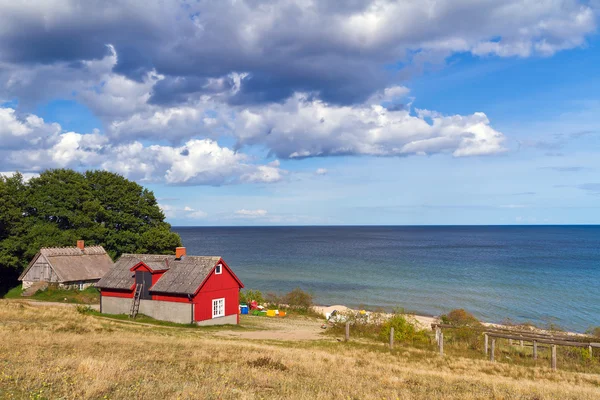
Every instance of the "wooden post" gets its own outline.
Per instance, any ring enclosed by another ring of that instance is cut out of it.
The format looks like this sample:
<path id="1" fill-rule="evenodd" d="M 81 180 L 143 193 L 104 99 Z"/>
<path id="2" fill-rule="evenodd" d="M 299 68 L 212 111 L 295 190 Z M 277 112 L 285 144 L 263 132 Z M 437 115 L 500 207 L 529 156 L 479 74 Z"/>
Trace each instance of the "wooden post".
<path id="1" fill-rule="evenodd" d="M 537 360 L 537 342 L 535 339 L 533 342 L 533 359 L 536 360 Z"/>
<path id="2" fill-rule="evenodd" d="M 522 340 L 520 340 L 520 347 L 524 347 L 524 341 Z"/>
<path id="3" fill-rule="evenodd" d="M 444 355 L 444 350 L 443 345 L 444 347 L 443 331 L 440 330 L 439 350 L 440 357 Z"/>
<path id="4" fill-rule="evenodd" d="M 494 357 L 495 349 L 495 339 L 496 338 L 492 337 L 490 353 L 490 360 L 491 362 L 495 362 L 495 355 Z"/>
<path id="5" fill-rule="evenodd" d="M 391 327 L 390 332 L 389 344 L 390 350 L 393 350 L 394 342 L 394 327 Z"/>
<path id="6" fill-rule="evenodd" d="M 435 335 L 436 339 L 436 343 L 439 347 L 439 341 L 441 329 L 438 325 L 438 327 L 436 327 L 436 333 Z"/>
<path id="7" fill-rule="evenodd" d="M 488 339 L 489 341 L 487 333 L 485 334 L 484 335 L 484 350 L 486 357 L 488 353 Z"/>
<path id="8" fill-rule="evenodd" d="M 348 342 L 350 337 L 350 322 L 346 322 L 345 329 L 345 341 Z"/>
<path id="9" fill-rule="evenodd" d="M 513 344 L 512 339 L 509 339 L 509 346 L 512 346 Z"/>
<path id="10" fill-rule="evenodd" d="M 557 358 L 556 349 L 556 345 L 552 345 L 552 358 L 551 365 L 553 370 L 556 370 L 557 368 Z"/>
<path id="11" fill-rule="evenodd" d="M 589 345 L 588 348 L 590 358 L 594 357 L 593 356 L 593 349 L 591 345 Z"/>

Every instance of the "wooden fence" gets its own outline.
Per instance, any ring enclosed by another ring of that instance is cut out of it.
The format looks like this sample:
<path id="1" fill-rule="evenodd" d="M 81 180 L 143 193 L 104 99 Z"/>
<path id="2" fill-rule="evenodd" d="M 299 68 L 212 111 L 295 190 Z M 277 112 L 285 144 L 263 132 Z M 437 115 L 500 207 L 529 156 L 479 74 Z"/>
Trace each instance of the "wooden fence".
<path id="1" fill-rule="evenodd" d="M 517 340 L 523 346 L 525 342 L 531 342 L 533 347 L 533 359 L 537 359 L 538 355 L 538 345 L 542 344 L 551 346 L 551 366 L 553 370 L 557 370 L 557 346 L 587 348 L 591 358 L 593 354 L 593 348 L 600 348 L 600 343 L 591 342 L 589 337 L 564 334 L 565 333 L 540 333 L 512 330 L 504 328 L 492 328 L 490 329 L 481 329 L 481 332 L 484 336 L 484 354 L 490 354 L 490 361 L 495 362 L 496 339 L 506 339 L 510 341 Z M 444 339 L 443 332 L 443 328 L 460 328 L 456 326 L 444 324 L 431 324 L 436 333 L 436 339 L 440 355 L 443 355 L 443 343 Z"/>

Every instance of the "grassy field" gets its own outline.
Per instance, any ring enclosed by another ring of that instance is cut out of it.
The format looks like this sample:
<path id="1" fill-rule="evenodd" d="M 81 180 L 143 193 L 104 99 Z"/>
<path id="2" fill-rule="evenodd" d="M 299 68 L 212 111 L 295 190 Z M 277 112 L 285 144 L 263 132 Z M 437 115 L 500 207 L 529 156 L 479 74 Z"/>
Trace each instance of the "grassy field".
<path id="1" fill-rule="evenodd" d="M 600 399 L 600 376 L 589 373 L 562 371 L 553 372 L 547 367 L 534 367 L 496 363 L 451 355 L 443 358 L 428 350 L 398 346 L 392 353 L 381 344 L 360 341 L 340 342 L 333 336 L 314 341 L 270 341 L 220 337 L 217 330 L 189 329 L 131 324 L 80 313 L 73 307 L 51 307 L 33 306 L 23 302 L 1 300 L 0 308 L 0 397 L 11 399 L 91 398 L 96 399 L 153 399 L 158 398 L 181 399 L 258 399 L 262 398 L 299 399 L 359 399 L 363 398 L 396 399 Z M 254 330 L 260 328 L 260 317 L 247 317 L 241 323 L 252 322 Z M 294 324 L 294 319 L 279 321 Z"/>
<path id="2" fill-rule="evenodd" d="M 93 287 L 89 287 L 82 291 L 76 290 L 68 290 L 50 287 L 45 290 L 39 291 L 33 295 L 25 298 L 31 300 L 79 304 L 98 304 L 100 296 L 99 291 Z M 20 285 L 7 292 L 4 298 L 7 299 L 25 299 L 21 296 L 22 290 L 22 286 Z"/>

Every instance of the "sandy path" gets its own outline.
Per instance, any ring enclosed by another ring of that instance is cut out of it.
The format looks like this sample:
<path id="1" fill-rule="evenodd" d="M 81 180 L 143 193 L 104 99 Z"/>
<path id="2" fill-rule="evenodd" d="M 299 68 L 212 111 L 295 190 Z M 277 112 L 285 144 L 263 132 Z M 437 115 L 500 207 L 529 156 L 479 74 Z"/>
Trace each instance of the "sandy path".
<path id="1" fill-rule="evenodd" d="M 255 340 L 285 340 L 289 341 L 312 340 L 318 340 L 329 339 L 323 335 L 324 330 L 321 327 L 323 321 L 318 320 L 292 317 L 282 318 L 276 318 L 252 316 L 244 316 L 241 322 L 242 327 L 245 325 L 251 328 L 257 328 L 258 330 L 249 331 L 229 330 L 225 329 L 215 333 L 216 336 L 231 337 Z"/>

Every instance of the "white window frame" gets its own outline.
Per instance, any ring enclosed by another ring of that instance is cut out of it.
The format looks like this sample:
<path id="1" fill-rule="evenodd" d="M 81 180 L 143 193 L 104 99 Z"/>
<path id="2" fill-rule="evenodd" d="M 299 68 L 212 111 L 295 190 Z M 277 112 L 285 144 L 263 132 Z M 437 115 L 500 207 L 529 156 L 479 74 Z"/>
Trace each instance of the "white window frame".
<path id="1" fill-rule="evenodd" d="M 213 299 L 212 302 L 212 318 L 224 317 L 225 315 L 225 298 L 219 298 L 217 299 Z"/>
<path id="2" fill-rule="evenodd" d="M 215 274 L 222 274 L 222 270 L 223 268 L 222 263 L 221 265 L 220 263 L 216 265 L 215 270 Z"/>

